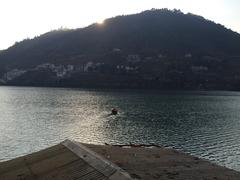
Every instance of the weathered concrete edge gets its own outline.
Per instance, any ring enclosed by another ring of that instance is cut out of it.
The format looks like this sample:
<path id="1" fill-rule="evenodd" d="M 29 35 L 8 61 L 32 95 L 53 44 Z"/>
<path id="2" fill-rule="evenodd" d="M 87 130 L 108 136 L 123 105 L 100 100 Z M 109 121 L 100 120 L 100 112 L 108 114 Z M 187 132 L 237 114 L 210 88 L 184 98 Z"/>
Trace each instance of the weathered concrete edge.
<path id="1" fill-rule="evenodd" d="M 89 164 L 100 172 L 102 173 L 106 176 L 111 180 L 132 180 L 132 179 L 128 173 L 122 169 L 111 162 L 107 160 L 93 151 L 88 148 L 80 143 L 75 141 L 71 141 L 67 139 L 61 143 L 63 145 L 71 151 Z"/>

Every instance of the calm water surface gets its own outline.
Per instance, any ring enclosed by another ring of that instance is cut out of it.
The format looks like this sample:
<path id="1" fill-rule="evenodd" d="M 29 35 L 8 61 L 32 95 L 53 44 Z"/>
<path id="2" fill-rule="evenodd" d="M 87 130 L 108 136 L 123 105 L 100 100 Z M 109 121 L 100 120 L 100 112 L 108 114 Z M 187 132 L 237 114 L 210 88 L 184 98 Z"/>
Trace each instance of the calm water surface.
<path id="1" fill-rule="evenodd" d="M 30 153 L 60 142 L 68 138 L 87 143 L 101 144 L 106 142 L 115 144 L 120 143 L 154 143 L 173 148 L 204 158 L 221 165 L 240 171 L 240 93 L 234 92 L 168 92 L 140 91 L 127 91 L 113 90 L 109 91 L 97 90 L 66 89 L 48 88 L 31 88 L 9 87 L 0 87 L 0 161 L 7 160 L 12 158 Z M 114 107 L 118 108 L 120 113 L 118 116 L 110 116 L 110 110 Z"/>

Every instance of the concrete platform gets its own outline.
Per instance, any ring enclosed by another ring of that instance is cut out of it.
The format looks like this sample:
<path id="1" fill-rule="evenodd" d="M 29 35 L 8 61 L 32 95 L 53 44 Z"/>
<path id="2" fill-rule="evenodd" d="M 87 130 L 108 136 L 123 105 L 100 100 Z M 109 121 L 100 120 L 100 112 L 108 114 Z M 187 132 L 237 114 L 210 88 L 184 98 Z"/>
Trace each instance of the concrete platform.
<path id="1" fill-rule="evenodd" d="M 22 157 L 12 160 L 5 162 L 0 163 L 0 180 L 65 180 L 127 180 L 131 179 L 127 173 L 117 166 L 100 156 L 83 145 L 79 143 L 67 140 L 62 143 L 44 150 Z"/>
<path id="2" fill-rule="evenodd" d="M 240 172 L 229 169 L 212 163 L 206 160 L 192 156 L 188 154 L 172 149 L 167 149 L 162 147 L 150 146 L 152 147 L 146 146 L 134 147 L 122 146 L 102 145 L 84 144 L 89 148 L 95 152 L 101 155 L 120 167 L 129 173 L 132 178 L 138 180 L 240 180 Z"/>
<path id="3" fill-rule="evenodd" d="M 224 167 L 219 166 L 208 161 L 180 152 L 172 149 L 168 149 L 157 146 L 148 146 L 123 145 L 123 146 L 83 144 L 76 142 L 67 140 L 57 145 L 49 148 L 32 154 L 5 162 L 0 163 L 0 180 L 69 180 L 126 180 L 130 179 L 139 180 L 170 180 L 174 179 L 179 180 L 240 180 L 240 172 L 235 171 Z"/>

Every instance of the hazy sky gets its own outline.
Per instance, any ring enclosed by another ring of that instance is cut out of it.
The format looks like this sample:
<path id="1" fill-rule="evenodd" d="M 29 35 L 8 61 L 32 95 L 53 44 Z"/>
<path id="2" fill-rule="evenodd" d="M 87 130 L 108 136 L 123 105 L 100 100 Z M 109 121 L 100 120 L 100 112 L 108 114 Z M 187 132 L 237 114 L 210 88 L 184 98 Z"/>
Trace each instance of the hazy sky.
<path id="1" fill-rule="evenodd" d="M 57 29 L 61 27 L 72 28 L 84 27 L 94 22 L 99 22 L 106 18 L 119 15 L 135 13 L 152 8 L 167 8 L 174 9 L 172 8 L 180 9 L 185 13 L 189 12 L 203 16 L 206 18 L 222 24 L 235 31 L 240 32 L 240 0 L 0 0 L 0 49 L 5 49 L 16 42 L 26 38 L 31 38 L 51 30 Z"/>

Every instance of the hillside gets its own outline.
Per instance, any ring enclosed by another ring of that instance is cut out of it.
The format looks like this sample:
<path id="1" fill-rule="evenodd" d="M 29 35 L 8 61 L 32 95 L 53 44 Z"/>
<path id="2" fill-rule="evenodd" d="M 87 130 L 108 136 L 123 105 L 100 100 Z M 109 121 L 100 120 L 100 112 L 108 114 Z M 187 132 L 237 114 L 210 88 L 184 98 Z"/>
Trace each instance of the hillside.
<path id="1" fill-rule="evenodd" d="M 47 86 L 105 87 L 135 87 L 150 88 L 173 89 L 231 89 L 235 90 L 240 88 L 240 73 L 237 71 L 240 66 L 240 35 L 220 25 L 193 14 L 185 14 L 178 10 L 170 10 L 164 9 L 158 10 L 152 9 L 138 14 L 123 16 L 119 16 L 105 20 L 105 24 L 93 24 L 85 28 L 72 30 L 61 30 L 49 32 L 33 39 L 27 39 L 14 45 L 6 50 L 0 52 L 0 83 L 5 84 Z"/>

